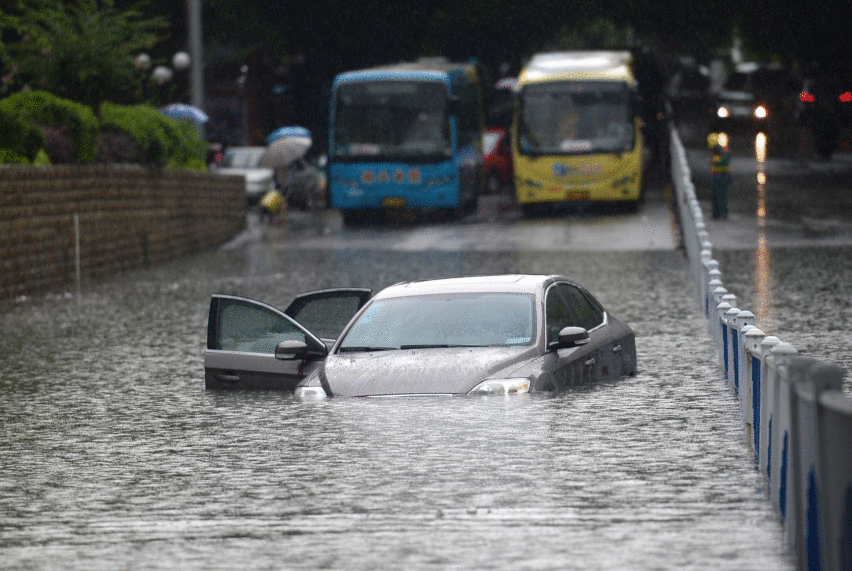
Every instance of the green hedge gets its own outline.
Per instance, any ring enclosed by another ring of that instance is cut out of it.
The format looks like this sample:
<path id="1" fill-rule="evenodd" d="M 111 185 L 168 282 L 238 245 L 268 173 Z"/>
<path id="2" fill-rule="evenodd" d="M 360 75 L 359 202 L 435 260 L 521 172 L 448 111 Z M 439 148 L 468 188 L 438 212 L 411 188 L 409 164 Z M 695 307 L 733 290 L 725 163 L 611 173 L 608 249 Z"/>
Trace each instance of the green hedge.
<path id="1" fill-rule="evenodd" d="M 66 129 L 74 144 L 76 160 L 81 163 L 93 163 L 96 155 L 95 139 L 99 125 L 98 121 L 93 112 L 90 108 L 80 103 L 58 97 L 43 91 L 33 91 L 14 94 L 0 101 L 0 105 L 4 111 L 9 112 L 24 120 L 28 120 L 37 125 Z"/>
<path id="2" fill-rule="evenodd" d="M 179 168 L 205 169 L 207 144 L 199 138 L 194 126 L 187 121 L 177 121 L 163 116 L 153 107 L 146 105 L 134 105 L 128 106 L 105 102 L 100 106 L 101 129 L 125 133 L 133 137 L 140 151 L 154 164 Z"/>
<path id="3" fill-rule="evenodd" d="M 45 139 L 41 131 L 35 125 L 16 114 L 6 109 L 3 104 L 5 100 L 0 100 L 0 163 L 23 164 L 33 163 L 38 154 L 39 150 L 45 146 Z"/>
<path id="4" fill-rule="evenodd" d="M 0 163 L 33 163 L 42 151 L 39 163 L 43 163 L 46 149 L 51 162 L 68 162 L 64 156 L 69 149 L 51 149 L 43 129 L 50 135 L 55 131 L 67 134 L 73 144 L 71 162 L 92 163 L 98 157 L 122 155 L 122 162 L 137 162 L 177 168 L 204 170 L 206 166 L 207 143 L 201 139 L 192 123 L 168 118 L 149 105 L 122 105 L 111 103 L 102 103 L 97 118 L 91 109 L 81 104 L 54 96 L 46 92 L 16 93 L 0 101 Z M 134 141 L 138 152 L 100 153 L 97 145 L 115 143 L 115 137 L 103 137 L 104 133 L 118 133 L 132 147 Z"/>

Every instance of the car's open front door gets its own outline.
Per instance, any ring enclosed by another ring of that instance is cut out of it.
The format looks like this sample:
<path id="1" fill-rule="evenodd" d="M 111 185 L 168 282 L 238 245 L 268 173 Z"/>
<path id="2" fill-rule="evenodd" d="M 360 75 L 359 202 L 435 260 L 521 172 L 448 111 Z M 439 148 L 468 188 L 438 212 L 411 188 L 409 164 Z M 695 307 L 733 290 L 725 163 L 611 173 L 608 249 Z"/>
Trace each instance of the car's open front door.
<path id="1" fill-rule="evenodd" d="M 285 312 L 264 303 L 236 296 L 214 295 L 211 299 L 205 360 L 205 386 L 209 389 L 260 389 L 291 390 L 324 359 L 329 345 L 358 310 L 369 298 L 370 290 L 356 289 L 335 289 L 298 296 Z M 276 358 L 275 349 L 283 341 L 296 341 L 306 344 L 304 358 Z M 302 318 L 309 322 L 309 326 L 301 322 Z M 317 326 L 317 334 L 311 330 Z"/>

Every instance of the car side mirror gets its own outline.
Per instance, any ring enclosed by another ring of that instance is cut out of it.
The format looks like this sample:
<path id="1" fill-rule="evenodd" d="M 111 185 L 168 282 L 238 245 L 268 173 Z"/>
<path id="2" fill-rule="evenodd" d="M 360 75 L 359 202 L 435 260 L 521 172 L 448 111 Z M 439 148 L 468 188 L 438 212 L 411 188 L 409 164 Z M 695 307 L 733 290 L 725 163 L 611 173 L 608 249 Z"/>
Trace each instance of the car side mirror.
<path id="1" fill-rule="evenodd" d="M 588 332 L 585 328 L 573 326 L 569 326 L 560 330 L 557 341 L 550 344 L 549 349 L 556 350 L 566 348 L 572 348 L 585 345 L 589 342 L 589 336 Z"/>
<path id="2" fill-rule="evenodd" d="M 328 349 L 324 344 L 320 347 L 314 347 L 309 345 L 303 341 L 295 340 L 285 340 L 278 344 L 275 349 L 275 358 L 281 360 L 304 360 L 310 357 L 324 357 L 328 353 Z"/>

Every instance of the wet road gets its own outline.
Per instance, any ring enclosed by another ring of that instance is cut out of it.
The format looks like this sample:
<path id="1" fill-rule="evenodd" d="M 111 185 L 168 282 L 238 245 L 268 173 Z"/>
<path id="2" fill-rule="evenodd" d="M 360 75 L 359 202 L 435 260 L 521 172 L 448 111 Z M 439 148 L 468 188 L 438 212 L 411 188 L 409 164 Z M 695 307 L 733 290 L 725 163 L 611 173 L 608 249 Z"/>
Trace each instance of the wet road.
<path id="1" fill-rule="evenodd" d="M 738 305 L 755 313 L 757 326 L 792 344 L 803 354 L 835 362 L 852 372 L 852 356 L 849 332 L 852 326 L 852 271 L 849 252 L 852 247 L 852 153 L 839 151 L 828 161 L 816 159 L 811 153 L 800 151 L 799 141 L 781 133 L 770 134 L 766 140 L 753 136 L 732 137 L 730 148 L 732 187 L 729 195 L 730 213 L 726 220 L 711 219 L 709 161 L 710 151 L 702 145 L 704 133 L 701 126 L 686 124 L 681 130 L 698 199 L 701 203 L 715 256 L 720 261 L 725 287 L 738 297 Z M 852 389 L 852 382 L 846 375 L 846 390 Z"/>
<path id="2" fill-rule="evenodd" d="M 386 227 L 342 228 L 333 213 L 295 216 L 283 227 L 253 227 L 227 248 L 89 285 L 81 300 L 63 294 L 3 304 L 0 320 L 0 412 L 4 439 L 0 451 L 0 562 L 3 569 L 234 569 L 793 569 L 779 525 L 752 462 L 734 399 L 719 380 L 682 252 L 677 249 L 663 188 L 658 188 L 635 215 L 580 210 L 530 221 L 495 200 L 463 223 L 397 221 Z M 301 404 L 288 395 L 205 392 L 202 367 L 207 305 L 211 292 L 237 293 L 283 306 L 300 291 L 332 286 L 385 286 L 400 280 L 495 272 L 565 273 L 584 284 L 636 331 L 640 373 L 635 377 L 558 394 L 516 399 L 335 400 Z M 852 268 L 843 248 L 808 248 L 806 240 L 799 249 L 770 247 L 770 310 L 780 335 L 801 349 L 808 339 L 827 354 L 840 355 L 849 345 L 850 306 L 839 306 Z M 741 284 L 746 301 L 754 288 L 753 248 L 718 249 L 730 290 Z"/>

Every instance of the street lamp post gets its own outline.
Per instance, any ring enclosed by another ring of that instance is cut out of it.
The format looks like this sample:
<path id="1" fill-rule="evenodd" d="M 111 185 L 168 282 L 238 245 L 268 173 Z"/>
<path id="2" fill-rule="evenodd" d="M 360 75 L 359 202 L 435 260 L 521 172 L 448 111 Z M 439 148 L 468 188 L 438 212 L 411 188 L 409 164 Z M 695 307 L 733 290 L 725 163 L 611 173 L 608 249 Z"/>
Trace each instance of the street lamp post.
<path id="1" fill-rule="evenodd" d="M 170 82 L 175 76 L 175 72 L 180 72 L 189 68 L 191 64 L 191 59 L 188 53 L 181 51 L 173 55 L 171 61 L 171 67 L 164 65 L 159 65 L 155 66 L 151 73 L 151 77 L 158 87 L 158 104 L 166 103 L 163 86 Z M 145 71 L 151 66 L 151 57 L 144 53 L 140 53 L 135 57 L 134 64 L 137 69 Z"/>
<path id="2" fill-rule="evenodd" d="M 204 96 L 202 17 L 202 0 L 188 0 L 189 40 L 190 63 L 191 67 L 190 72 L 190 102 L 197 108 L 204 109 L 205 105 Z M 195 124 L 200 138 L 204 139 L 204 124 Z"/>

